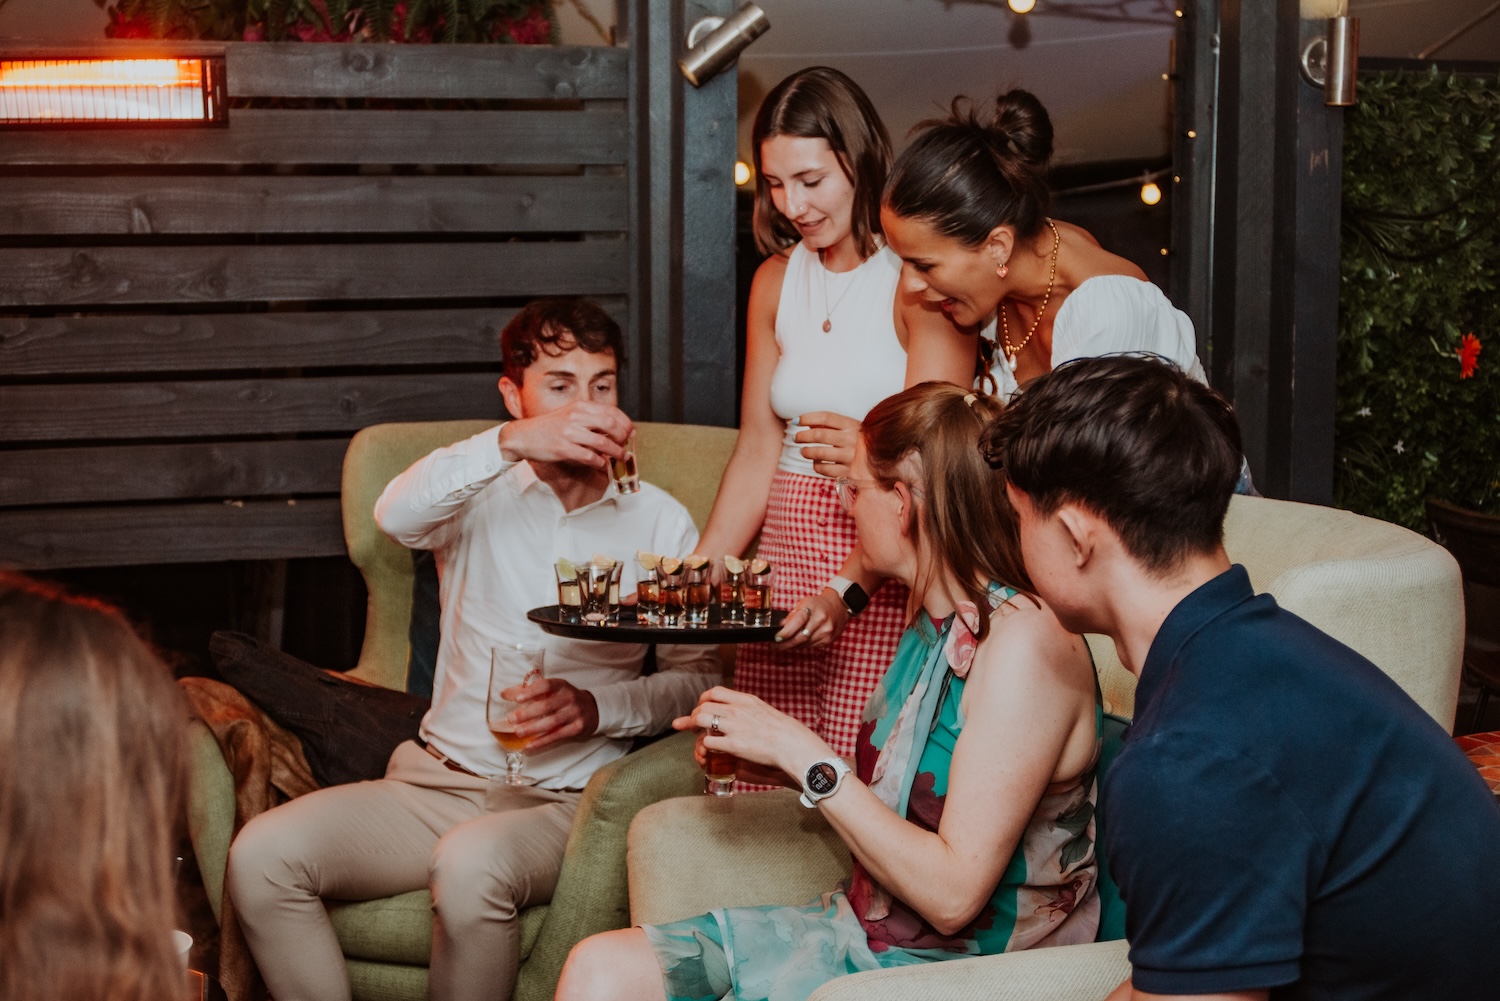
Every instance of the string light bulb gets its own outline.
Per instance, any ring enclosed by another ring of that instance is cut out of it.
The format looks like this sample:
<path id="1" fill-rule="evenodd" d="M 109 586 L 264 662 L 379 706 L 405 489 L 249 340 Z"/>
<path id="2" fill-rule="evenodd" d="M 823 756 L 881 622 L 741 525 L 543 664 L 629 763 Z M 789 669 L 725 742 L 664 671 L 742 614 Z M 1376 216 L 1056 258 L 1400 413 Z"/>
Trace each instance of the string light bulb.
<path id="1" fill-rule="evenodd" d="M 750 182 L 752 174 L 751 168 L 745 161 L 736 161 L 734 168 L 734 181 L 737 186 L 744 186 Z"/>
<path id="2" fill-rule="evenodd" d="M 1034 8 L 1036 4 L 1036 0 L 1008 0 L 1008 6 L 1015 14 L 1025 14 L 1031 12 Z"/>
<path id="3" fill-rule="evenodd" d="M 1141 186 L 1140 195 L 1141 200 L 1148 206 L 1153 206 L 1159 203 L 1162 197 L 1162 193 L 1158 185 L 1153 181 L 1148 181 Z"/>

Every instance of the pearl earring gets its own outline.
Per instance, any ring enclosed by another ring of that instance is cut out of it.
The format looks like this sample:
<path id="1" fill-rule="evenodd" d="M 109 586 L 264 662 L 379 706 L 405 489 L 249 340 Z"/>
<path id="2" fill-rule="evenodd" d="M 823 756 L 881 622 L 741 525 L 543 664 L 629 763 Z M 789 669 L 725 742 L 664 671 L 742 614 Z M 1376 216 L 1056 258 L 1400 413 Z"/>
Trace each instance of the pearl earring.
<path id="1" fill-rule="evenodd" d="M 1008 266 L 1002 263 L 997 267 L 996 272 L 998 278 L 1003 279 L 1007 277 L 1008 273 Z"/>

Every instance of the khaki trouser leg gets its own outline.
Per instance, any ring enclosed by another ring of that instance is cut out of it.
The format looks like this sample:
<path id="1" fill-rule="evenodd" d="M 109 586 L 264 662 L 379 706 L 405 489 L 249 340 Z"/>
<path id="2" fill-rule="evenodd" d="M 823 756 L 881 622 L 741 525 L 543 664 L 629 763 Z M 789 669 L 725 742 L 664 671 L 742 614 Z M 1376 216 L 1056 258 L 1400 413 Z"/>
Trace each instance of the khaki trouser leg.
<path id="1" fill-rule="evenodd" d="M 454 828 L 440 840 L 433 855 L 430 883 L 434 898 L 434 936 L 430 980 L 432 1001 L 508 1001 L 514 989 L 519 963 L 520 937 L 518 915 L 523 908 L 551 900 L 580 795 L 522 787 L 514 788 L 496 784 L 490 791 L 487 813 Z"/>
<path id="2" fill-rule="evenodd" d="M 439 904 L 432 976 L 434 1001 L 473 996 L 507 998 L 513 989 L 518 951 L 515 916 L 520 907 L 550 899 L 578 794 L 505 790 L 482 779 L 451 771 L 409 741 L 394 752 L 385 779 L 319 790 L 261 815 L 245 826 L 231 848 L 228 881 L 253 955 L 276 1001 L 344 1001 L 351 995 L 344 960 L 320 897 L 355 900 L 379 898 L 432 885 Z"/>

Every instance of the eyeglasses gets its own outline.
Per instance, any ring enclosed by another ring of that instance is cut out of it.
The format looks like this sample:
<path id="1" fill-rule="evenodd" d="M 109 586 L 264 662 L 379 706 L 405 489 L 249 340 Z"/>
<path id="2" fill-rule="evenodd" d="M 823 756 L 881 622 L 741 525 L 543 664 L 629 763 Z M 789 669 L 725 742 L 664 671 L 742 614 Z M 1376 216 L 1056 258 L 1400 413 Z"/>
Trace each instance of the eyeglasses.
<path id="1" fill-rule="evenodd" d="M 836 494 L 841 505 L 846 512 L 851 512 L 859 491 L 863 489 L 878 488 L 878 482 L 870 479 L 855 479 L 848 477 L 840 477 L 835 480 Z"/>

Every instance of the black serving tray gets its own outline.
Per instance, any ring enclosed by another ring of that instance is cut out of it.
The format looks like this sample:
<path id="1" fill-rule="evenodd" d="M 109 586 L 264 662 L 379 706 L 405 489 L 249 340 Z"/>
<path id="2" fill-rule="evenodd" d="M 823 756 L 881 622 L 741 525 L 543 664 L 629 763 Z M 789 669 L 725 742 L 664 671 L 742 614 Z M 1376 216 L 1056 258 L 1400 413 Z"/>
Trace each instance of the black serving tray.
<path id="1" fill-rule="evenodd" d="M 710 622 L 701 626 L 653 626 L 638 622 L 633 607 L 623 606 L 618 623 L 594 625 L 581 622 L 564 621 L 556 604 L 531 609 L 526 617 L 550 634 L 575 639 L 611 642 L 659 644 L 710 644 L 764 642 L 772 641 L 788 614 L 786 610 L 773 610 L 771 623 L 767 625 L 747 625 L 743 623 L 721 623 L 718 618 L 719 606 L 710 606 Z"/>

